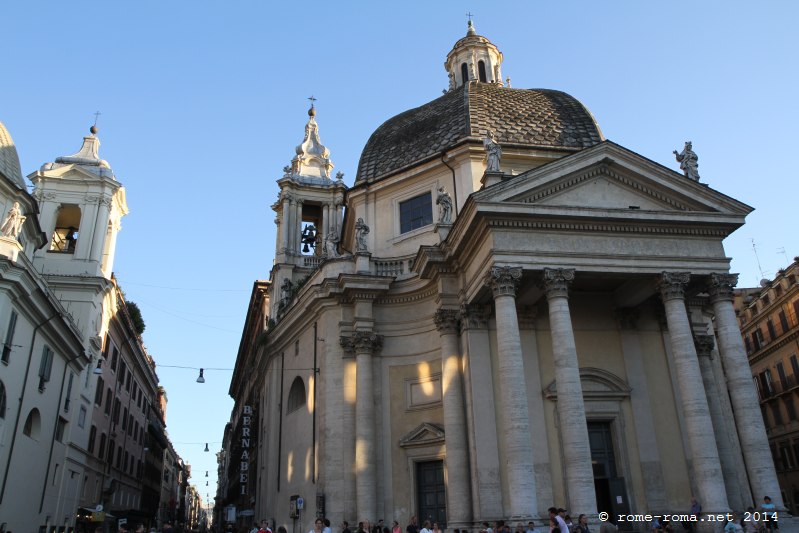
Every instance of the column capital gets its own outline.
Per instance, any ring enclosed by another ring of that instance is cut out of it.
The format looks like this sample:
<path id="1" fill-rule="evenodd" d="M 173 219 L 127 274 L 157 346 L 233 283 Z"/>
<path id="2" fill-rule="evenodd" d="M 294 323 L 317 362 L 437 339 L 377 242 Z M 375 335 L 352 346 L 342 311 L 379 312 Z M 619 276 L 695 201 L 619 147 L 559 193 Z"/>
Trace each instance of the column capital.
<path id="1" fill-rule="evenodd" d="M 738 281 L 738 274 L 711 273 L 711 280 L 708 289 L 710 297 L 711 303 L 727 300 L 732 302 L 734 289 Z"/>
<path id="2" fill-rule="evenodd" d="M 460 314 L 459 310 L 441 308 L 436 311 L 434 315 L 434 320 L 436 327 L 440 334 L 457 334 L 459 330 Z"/>
<path id="3" fill-rule="evenodd" d="M 560 297 L 568 298 L 568 291 L 570 283 L 574 280 L 575 274 L 575 269 L 559 269 L 545 268 L 543 275 L 543 285 L 547 298 Z"/>
<path id="4" fill-rule="evenodd" d="M 460 309 L 460 322 L 461 330 L 478 329 L 486 329 L 488 326 L 488 322 L 490 315 L 490 306 L 486 305 L 468 304 L 463 304 Z"/>
<path id="5" fill-rule="evenodd" d="M 373 354 L 381 349 L 383 344 L 383 336 L 367 331 L 359 331 L 351 335 L 355 353 L 368 353 Z"/>
<path id="6" fill-rule="evenodd" d="M 703 357 L 701 356 L 712 357 L 712 351 L 715 346 L 715 339 L 713 335 L 694 335 L 694 342 L 696 350 L 698 356 Z"/>
<path id="7" fill-rule="evenodd" d="M 501 266 L 503 267 L 495 266 L 485 275 L 485 284 L 492 289 L 494 298 L 501 296 L 511 296 L 515 297 L 518 286 L 522 276 L 522 267 Z"/>
<path id="8" fill-rule="evenodd" d="M 345 335 L 341 335 L 339 341 L 340 339 L 340 344 L 343 349 L 345 358 L 350 358 L 354 356 L 354 344 L 352 336 Z"/>
<path id="9" fill-rule="evenodd" d="M 662 272 L 659 284 L 661 295 L 664 301 L 674 299 L 684 299 L 685 295 L 685 289 L 690 279 L 690 272 L 666 272 Z"/>

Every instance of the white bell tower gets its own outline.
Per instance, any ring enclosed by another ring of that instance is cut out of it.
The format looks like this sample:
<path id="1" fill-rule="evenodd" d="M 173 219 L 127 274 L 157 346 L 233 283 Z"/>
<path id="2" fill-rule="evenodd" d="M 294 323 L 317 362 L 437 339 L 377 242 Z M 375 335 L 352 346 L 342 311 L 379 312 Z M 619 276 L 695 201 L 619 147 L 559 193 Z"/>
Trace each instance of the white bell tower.
<path id="1" fill-rule="evenodd" d="M 275 263 L 272 273 L 272 286 L 275 293 L 270 299 L 273 307 L 270 315 L 276 318 L 287 304 L 291 296 L 291 287 L 286 284 L 286 280 L 293 284 L 309 274 L 325 260 L 339 257 L 338 243 L 341 235 L 344 196 L 347 189 L 341 172 L 337 173 L 335 180 L 330 178 L 334 166 L 329 157 L 330 153 L 320 140 L 315 108 L 312 102 L 303 140 L 295 149 L 295 155 L 288 166 L 284 167 L 284 175 L 277 182 L 280 188 L 278 199 L 272 206 L 277 215 L 275 221 L 277 228 Z"/>
<path id="2" fill-rule="evenodd" d="M 92 126 L 90 135 L 83 138 L 83 144 L 76 154 L 56 158 L 55 162 L 44 164 L 39 171 L 27 176 L 34 185 L 33 196 L 38 201 L 40 225 L 48 240 L 47 245 L 34 253 L 34 265 L 45 277 L 80 329 L 85 332 L 93 348 L 98 350 L 114 303 L 106 300 L 111 297 L 111 281 L 117 236 L 121 228 L 120 221 L 128 212 L 124 187 L 116 178 L 108 163 L 99 157 L 99 142 L 96 126 Z"/>

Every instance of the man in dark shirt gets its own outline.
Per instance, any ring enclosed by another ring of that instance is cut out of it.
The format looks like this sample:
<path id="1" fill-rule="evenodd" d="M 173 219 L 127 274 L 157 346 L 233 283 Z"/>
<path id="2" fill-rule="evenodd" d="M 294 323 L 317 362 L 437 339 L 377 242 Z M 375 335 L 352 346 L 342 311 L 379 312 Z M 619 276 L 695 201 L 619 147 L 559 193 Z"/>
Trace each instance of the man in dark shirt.
<path id="1" fill-rule="evenodd" d="M 415 516 L 411 516 L 410 521 L 410 522 L 406 528 L 406 533 L 419 533 L 419 531 L 417 523 L 417 517 Z"/>

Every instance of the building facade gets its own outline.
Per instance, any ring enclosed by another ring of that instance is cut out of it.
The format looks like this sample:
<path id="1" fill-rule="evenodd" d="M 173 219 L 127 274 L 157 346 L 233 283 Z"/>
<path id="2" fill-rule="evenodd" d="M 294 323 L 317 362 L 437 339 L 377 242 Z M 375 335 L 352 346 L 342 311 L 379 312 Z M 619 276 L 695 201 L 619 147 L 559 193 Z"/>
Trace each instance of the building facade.
<path id="1" fill-rule="evenodd" d="M 736 290 L 736 310 L 759 398 L 771 450 L 779 481 L 782 498 L 793 515 L 799 511 L 799 418 L 797 414 L 797 401 L 799 369 L 799 263 L 796 259 L 788 267 L 779 271 L 773 280 L 763 280 L 761 287 Z"/>
<path id="2" fill-rule="evenodd" d="M 730 274 L 722 240 L 742 225 L 751 208 L 686 174 L 675 172 L 605 139 L 595 119 L 579 101 L 560 91 L 512 89 L 501 78 L 502 53 L 470 24 L 466 36 L 457 41 L 445 60 L 450 89 L 433 101 L 389 119 L 372 134 L 363 151 L 353 186 L 345 185 L 320 137 L 315 108 L 311 108 L 303 139 L 278 183 L 275 262 L 268 279 L 253 291 L 230 390 L 236 404 L 225 437 L 225 499 L 236 489 L 253 499 L 254 514 L 294 530 L 309 529 L 316 516 L 327 516 L 334 525 L 380 519 L 407 522 L 412 515 L 458 528 L 495 520 L 546 517 L 548 506 L 563 506 L 576 514 L 662 513 L 689 509 L 692 493 L 708 513 L 744 509 L 768 493 L 782 509 L 777 480 L 732 303 L 736 277 Z M 254 441 L 239 443 L 249 424 L 256 424 Z"/>

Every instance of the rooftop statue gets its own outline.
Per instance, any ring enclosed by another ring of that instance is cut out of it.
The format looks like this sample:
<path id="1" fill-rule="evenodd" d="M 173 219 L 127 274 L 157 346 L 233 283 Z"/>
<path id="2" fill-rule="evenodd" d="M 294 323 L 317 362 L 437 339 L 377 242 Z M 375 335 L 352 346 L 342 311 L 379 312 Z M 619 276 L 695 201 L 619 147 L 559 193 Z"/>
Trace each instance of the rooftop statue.
<path id="1" fill-rule="evenodd" d="M 684 149 L 680 154 L 675 149 L 673 152 L 683 171 L 686 177 L 694 181 L 699 181 L 698 164 L 698 157 L 692 149 L 692 141 L 686 141 Z"/>
<path id="2" fill-rule="evenodd" d="M 436 203 L 439 207 L 439 218 L 438 222 L 442 224 L 452 224 L 452 210 L 453 208 L 452 199 L 448 192 L 446 192 L 443 186 L 438 189 L 438 195 Z"/>
<path id="3" fill-rule="evenodd" d="M 3 237 L 16 239 L 21 231 L 23 224 L 27 217 L 23 216 L 18 202 L 14 202 L 5 219 L 0 227 L 0 232 Z"/>
<path id="4" fill-rule="evenodd" d="M 483 143 L 486 150 L 486 163 L 487 165 L 486 172 L 500 172 L 500 163 L 502 152 L 501 146 L 499 144 L 496 140 L 495 132 L 489 130 L 487 133 Z"/>
<path id="5" fill-rule="evenodd" d="M 369 226 L 365 224 L 364 219 L 359 217 L 355 225 L 356 235 L 356 252 L 367 252 L 366 236 L 369 234 L 370 230 Z"/>

